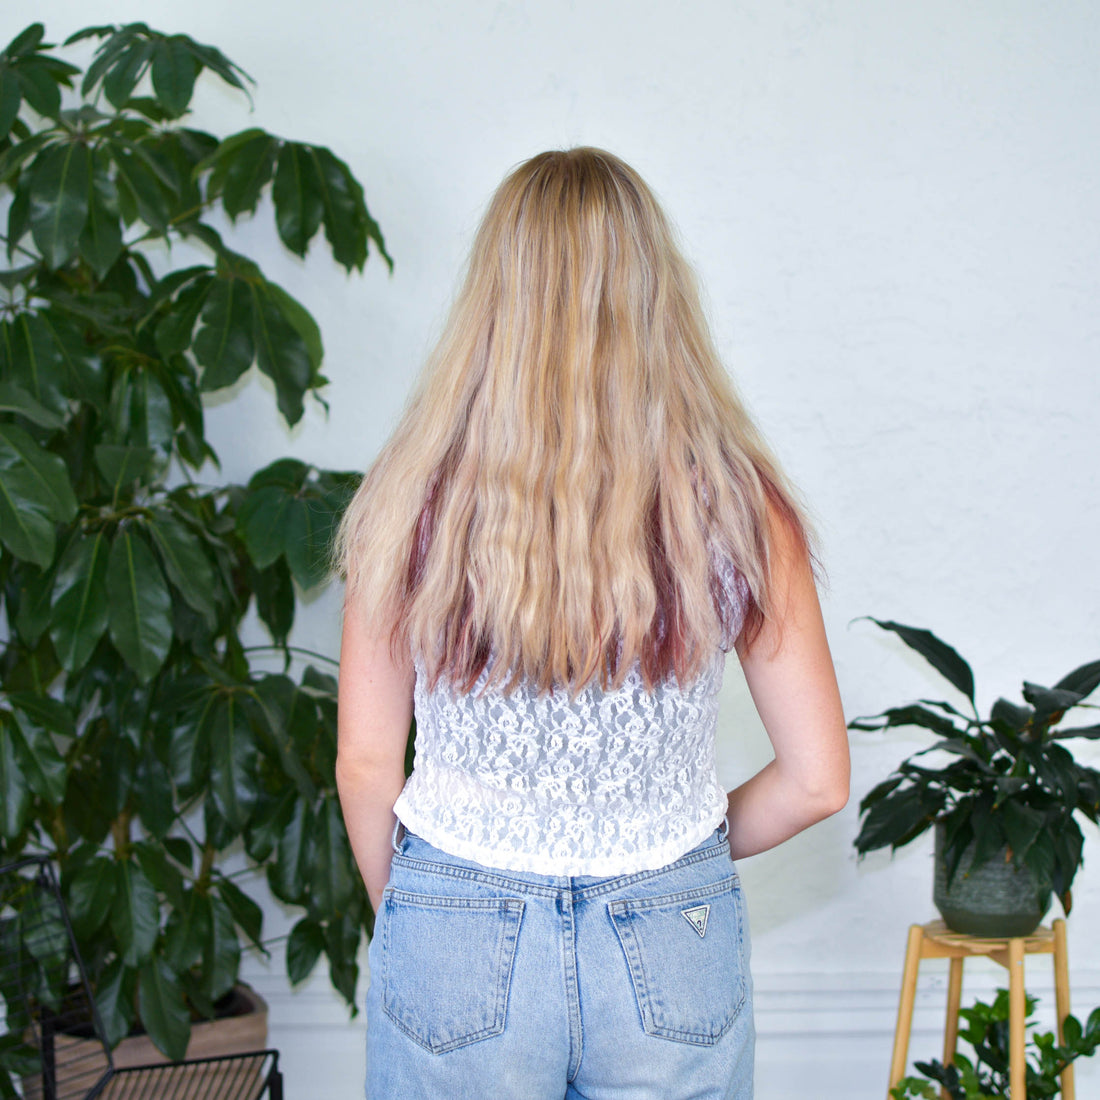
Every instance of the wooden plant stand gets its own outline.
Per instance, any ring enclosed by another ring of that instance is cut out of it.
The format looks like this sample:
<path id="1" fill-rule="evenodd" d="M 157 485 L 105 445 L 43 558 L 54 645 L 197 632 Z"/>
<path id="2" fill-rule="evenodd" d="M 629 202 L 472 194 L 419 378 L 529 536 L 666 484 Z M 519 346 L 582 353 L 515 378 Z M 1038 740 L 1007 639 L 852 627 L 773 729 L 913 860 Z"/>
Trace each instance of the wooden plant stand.
<path id="1" fill-rule="evenodd" d="M 901 1081 L 905 1074 L 920 961 L 927 958 L 949 958 L 950 963 L 943 1059 L 944 1066 L 952 1063 L 956 1052 L 964 959 L 969 957 L 986 956 L 1005 966 L 1009 973 L 1010 1024 L 1010 1100 L 1025 1100 L 1025 1008 L 1024 957 L 1030 954 L 1053 954 L 1058 1041 L 1064 1042 L 1063 1023 L 1070 1010 L 1069 974 L 1065 922 L 1060 918 L 1052 921 L 1052 927 L 1041 926 L 1028 936 L 1003 939 L 987 939 L 950 931 L 942 921 L 910 926 L 894 1043 L 888 1092 Z M 1061 1074 L 1062 1100 L 1075 1100 L 1074 1070 L 1071 1064 Z"/>

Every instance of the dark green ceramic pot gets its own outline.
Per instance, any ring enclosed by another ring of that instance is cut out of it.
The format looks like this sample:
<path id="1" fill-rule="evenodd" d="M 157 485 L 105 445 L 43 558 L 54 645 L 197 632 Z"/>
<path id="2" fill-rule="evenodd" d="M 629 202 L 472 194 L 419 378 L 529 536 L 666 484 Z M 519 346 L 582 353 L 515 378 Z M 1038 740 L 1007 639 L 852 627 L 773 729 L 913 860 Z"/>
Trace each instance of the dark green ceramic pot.
<path id="1" fill-rule="evenodd" d="M 1016 866 L 1008 856 L 1008 848 L 1003 848 L 990 859 L 972 870 L 968 870 L 973 853 L 973 844 L 966 849 L 952 882 L 948 885 L 943 854 L 945 827 L 939 823 L 935 829 L 935 861 L 934 902 L 948 927 L 954 931 L 987 938 L 1006 938 L 1030 935 L 1040 923 L 1051 903 L 1051 891 L 1040 887 L 1029 868 Z"/>

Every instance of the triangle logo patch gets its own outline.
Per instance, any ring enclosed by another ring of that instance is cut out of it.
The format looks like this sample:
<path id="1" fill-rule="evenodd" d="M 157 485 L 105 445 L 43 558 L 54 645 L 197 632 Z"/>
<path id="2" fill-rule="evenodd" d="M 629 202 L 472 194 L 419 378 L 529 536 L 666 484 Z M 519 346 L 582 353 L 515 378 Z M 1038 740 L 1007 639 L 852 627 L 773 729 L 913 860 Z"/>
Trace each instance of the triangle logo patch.
<path id="1" fill-rule="evenodd" d="M 709 903 L 684 910 L 681 910 L 681 914 L 699 936 L 701 939 L 705 936 L 709 914 L 710 907 Z"/>

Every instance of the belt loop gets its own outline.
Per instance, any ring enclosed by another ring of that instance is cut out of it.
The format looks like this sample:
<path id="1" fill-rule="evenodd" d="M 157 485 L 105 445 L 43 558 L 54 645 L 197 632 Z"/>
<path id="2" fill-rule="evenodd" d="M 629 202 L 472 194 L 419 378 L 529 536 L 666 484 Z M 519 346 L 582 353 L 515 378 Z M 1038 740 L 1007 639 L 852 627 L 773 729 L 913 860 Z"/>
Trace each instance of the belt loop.
<path id="1" fill-rule="evenodd" d="M 718 836 L 719 841 L 727 840 L 729 829 L 728 817 L 724 816 L 718 828 L 719 838 Z"/>
<path id="2" fill-rule="evenodd" d="M 391 842 L 394 854 L 401 854 L 403 847 L 405 833 L 404 828 L 400 820 L 395 818 L 395 823 L 392 835 Z M 400 833 L 400 841 L 399 838 L 399 831 Z"/>

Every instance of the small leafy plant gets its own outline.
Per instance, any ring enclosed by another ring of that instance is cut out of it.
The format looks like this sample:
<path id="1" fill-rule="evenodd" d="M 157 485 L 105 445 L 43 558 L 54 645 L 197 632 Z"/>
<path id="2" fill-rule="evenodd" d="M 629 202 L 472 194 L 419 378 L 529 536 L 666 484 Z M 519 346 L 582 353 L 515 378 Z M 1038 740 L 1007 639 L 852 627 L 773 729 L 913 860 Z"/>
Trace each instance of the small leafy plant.
<path id="1" fill-rule="evenodd" d="M 957 1053 L 954 1063 L 946 1066 L 937 1060 L 914 1063 L 922 1077 L 907 1076 L 889 1093 L 894 1100 L 940 1100 L 942 1087 L 951 1100 L 977 1100 L 988 1097 L 1009 1099 L 1009 993 L 998 989 L 992 1006 L 979 1001 L 970 1008 L 959 1011 L 964 1023 L 958 1034 L 972 1047 L 973 1059 Z M 1047 1100 L 1061 1095 L 1060 1074 L 1078 1058 L 1091 1056 L 1100 1044 L 1100 1008 L 1093 1009 L 1084 1028 L 1076 1017 L 1068 1015 L 1063 1024 L 1064 1043 L 1059 1044 L 1054 1033 L 1036 1033 L 1032 1020 L 1037 999 L 1026 997 L 1028 1035 L 1026 1094 L 1029 1100 Z"/>
<path id="2" fill-rule="evenodd" d="M 1067 914 L 1072 906 L 1071 885 L 1082 860 L 1083 835 L 1075 816 L 1079 813 L 1096 824 L 1100 813 L 1100 772 L 1077 762 L 1062 742 L 1073 738 L 1100 739 L 1100 724 L 1065 728 L 1060 724 L 1069 712 L 1082 706 L 1100 682 L 1100 661 L 1093 661 L 1070 672 L 1051 688 L 1024 682 L 1022 705 L 1000 698 L 993 704 L 989 717 L 983 718 L 976 709 L 973 670 L 956 650 L 925 629 L 872 619 L 881 628 L 895 634 L 950 682 L 968 701 L 970 714 L 945 701 L 921 700 L 852 721 L 849 729 L 874 731 L 914 725 L 936 735 L 936 742 L 903 762 L 891 776 L 872 789 L 860 802 L 861 828 L 854 842 L 860 854 L 887 846 L 896 851 L 942 820 L 945 827 L 945 857 L 949 877 L 953 876 L 969 845 L 974 845 L 970 867 L 976 867 L 1007 846 L 1016 865 L 1029 867 L 1042 889 L 1053 889 Z M 947 762 L 938 765 L 925 759 L 931 753 L 946 754 Z"/>
<path id="3" fill-rule="evenodd" d="M 270 382 L 281 419 L 292 426 L 324 386 L 321 332 L 305 308 L 224 240 L 218 226 L 252 214 L 269 193 L 279 241 L 301 257 L 322 229 L 334 259 L 350 273 L 363 267 L 370 248 L 390 261 L 358 180 L 331 150 L 252 128 L 221 138 L 186 124 L 196 79 L 218 79 L 243 92 L 250 78 L 216 48 L 137 24 L 90 27 L 69 38 L 99 43 L 85 72 L 62 59 L 36 22 L 0 51 L 0 217 L 7 216 L 0 293 L 0 863 L 33 851 L 54 857 L 104 1025 L 113 1042 L 139 1026 L 172 1058 L 184 1054 L 193 1018 L 211 1016 L 236 981 L 245 944 L 264 950 L 261 909 L 248 885 L 265 875 L 273 893 L 300 913 L 286 948 L 289 976 L 299 981 L 326 955 L 334 985 L 354 1006 L 359 945 L 373 918 L 347 842 L 335 788 L 335 679 L 288 644 L 298 596 L 327 580 L 328 541 L 358 478 L 289 458 L 268 465 L 243 485 L 217 482 L 217 457 L 204 432 L 204 396 L 231 388 L 254 365 Z M 249 648 L 241 634 L 253 612 L 271 643 Z"/>

